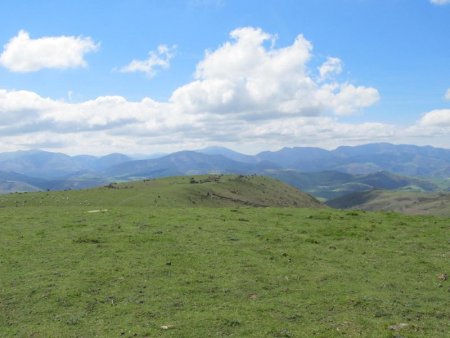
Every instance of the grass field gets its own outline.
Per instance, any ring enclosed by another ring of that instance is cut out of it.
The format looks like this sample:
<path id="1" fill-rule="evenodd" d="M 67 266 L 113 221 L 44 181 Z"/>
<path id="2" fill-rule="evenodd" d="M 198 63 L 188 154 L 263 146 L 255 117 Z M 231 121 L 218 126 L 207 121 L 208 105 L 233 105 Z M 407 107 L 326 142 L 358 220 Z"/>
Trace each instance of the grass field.
<path id="1" fill-rule="evenodd" d="M 0 337 L 14 337 L 314 337 L 448 337 L 450 333 L 450 281 L 445 278 L 450 271 L 450 227 L 448 218 L 334 210 L 330 209 L 262 208 L 244 206 L 204 207 L 159 206 L 144 202 L 149 197 L 142 191 L 131 194 L 134 188 L 65 192 L 4 195 L 0 205 Z"/>

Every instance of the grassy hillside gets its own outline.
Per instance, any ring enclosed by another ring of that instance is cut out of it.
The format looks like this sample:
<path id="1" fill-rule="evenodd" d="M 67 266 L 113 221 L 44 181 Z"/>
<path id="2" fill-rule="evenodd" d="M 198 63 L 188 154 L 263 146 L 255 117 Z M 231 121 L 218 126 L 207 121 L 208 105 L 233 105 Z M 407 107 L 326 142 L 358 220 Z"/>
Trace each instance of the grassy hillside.
<path id="1" fill-rule="evenodd" d="M 444 179 L 419 178 L 403 176 L 381 171 L 365 175 L 354 175 L 336 171 L 310 172 L 301 172 L 294 170 L 268 170 L 266 174 L 287 183 L 322 200 L 328 200 L 333 199 L 350 194 L 354 192 L 367 191 L 375 189 L 402 190 L 411 191 L 439 191 L 447 189 L 448 185 Z"/>
<path id="2" fill-rule="evenodd" d="M 335 208 L 348 209 L 356 209 L 372 211 L 376 210 L 381 211 L 394 211 L 407 214 L 440 215 L 450 217 L 450 193 L 425 193 L 419 192 L 374 190 L 370 191 L 353 193 L 327 202 L 328 205 Z"/>
<path id="3" fill-rule="evenodd" d="M 0 194 L 3 194 L 13 192 L 30 192 L 44 190 L 42 186 L 45 186 L 48 181 L 42 179 L 30 177 L 23 175 L 11 172 L 0 171 Z"/>
<path id="4" fill-rule="evenodd" d="M 12 181 L 6 180 L 0 180 L 0 194 L 8 193 L 13 192 L 25 192 L 40 191 L 40 189 L 39 188 L 23 182 Z"/>
<path id="5" fill-rule="evenodd" d="M 136 206 L 183 207 L 202 206 L 211 207 L 254 206 L 293 207 L 325 207 L 311 196 L 281 182 L 267 177 L 234 175 L 201 175 L 199 176 L 184 176 L 107 185 L 102 187 L 86 190 L 49 192 L 45 193 L 35 193 L 4 195 L 0 197 L 0 206 L 28 205 L 33 206 L 49 205 L 54 206 L 66 206 L 95 205 L 104 207 L 113 206 Z"/>
<path id="6" fill-rule="evenodd" d="M 6 337 L 258 337 L 444 337 L 450 334 L 449 281 L 448 218 L 333 210 L 328 208 L 255 208 L 232 203 L 227 199 L 203 198 L 205 192 L 240 194 L 240 198 L 249 198 L 243 191 L 261 192 L 251 200 L 261 203 L 271 190 L 276 184 L 267 178 L 253 177 L 223 176 L 220 182 L 190 183 L 189 177 L 117 185 L 109 188 L 62 192 L 15 194 L 0 197 L 0 335 Z M 197 196 L 195 204 L 187 202 L 186 196 Z M 208 176 L 194 177 L 196 182 L 208 180 Z"/>

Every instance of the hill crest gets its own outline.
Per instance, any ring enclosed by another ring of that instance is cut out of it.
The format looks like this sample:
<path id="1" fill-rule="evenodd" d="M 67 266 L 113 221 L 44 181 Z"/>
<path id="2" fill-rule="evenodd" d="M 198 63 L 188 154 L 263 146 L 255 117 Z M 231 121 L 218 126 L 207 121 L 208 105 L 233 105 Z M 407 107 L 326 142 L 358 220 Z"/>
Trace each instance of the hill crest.
<path id="1" fill-rule="evenodd" d="M 24 206 L 77 206 L 84 205 L 92 207 L 117 206 L 146 207 L 237 207 L 242 206 L 265 207 L 288 207 L 321 208 L 326 206 L 310 195 L 277 180 L 266 177 L 254 175 L 197 175 L 195 176 L 181 176 L 158 179 L 149 179 L 124 183 L 112 183 L 102 187 L 82 190 L 45 192 L 3 195 L 0 199 L 0 207 L 13 205 Z"/>

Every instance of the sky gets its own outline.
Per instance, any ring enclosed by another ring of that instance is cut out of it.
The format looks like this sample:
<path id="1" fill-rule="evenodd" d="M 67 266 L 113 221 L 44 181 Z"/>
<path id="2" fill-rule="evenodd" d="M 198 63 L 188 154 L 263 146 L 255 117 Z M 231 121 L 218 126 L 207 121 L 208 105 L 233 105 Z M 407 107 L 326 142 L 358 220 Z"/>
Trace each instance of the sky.
<path id="1" fill-rule="evenodd" d="M 406 143 L 450 148 L 450 0 L 173 0 L 43 1 L 1 0 L 0 9 L 0 152 L 37 149 L 74 154 L 102 155 L 114 152 L 147 154 L 219 146 L 250 154 L 294 146 L 311 146 L 332 149 L 342 145 L 355 145 L 376 142 Z"/>

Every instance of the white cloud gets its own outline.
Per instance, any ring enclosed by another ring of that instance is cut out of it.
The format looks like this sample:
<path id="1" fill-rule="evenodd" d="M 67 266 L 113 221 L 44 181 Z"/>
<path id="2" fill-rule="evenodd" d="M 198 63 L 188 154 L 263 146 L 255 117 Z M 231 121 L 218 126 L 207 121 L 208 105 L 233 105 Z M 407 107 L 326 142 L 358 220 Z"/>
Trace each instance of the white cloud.
<path id="1" fill-rule="evenodd" d="M 438 128 L 446 127 L 450 127 L 450 109 L 441 109 L 437 110 L 434 110 L 427 113 L 423 115 L 424 116 L 420 119 L 418 124 L 421 126 L 428 127 L 440 127 Z"/>
<path id="2" fill-rule="evenodd" d="M 370 106 L 377 102 L 379 99 L 379 95 L 377 90 L 373 88 L 361 87 L 362 86 L 357 87 L 353 85 L 349 84 L 343 84 L 339 86 L 339 90 L 333 95 L 325 93 L 330 96 L 329 101 L 332 107 L 334 107 L 336 114 L 341 115 L 347 115 L 352 113 L 362 108 Z"/>
<path id="3" fill-rule="evenodd" d="M 403 140 L 403 143 L 410 143 L 426 145 L 433 145 L 435 146 L 449 148 L 450 142 L 450 109 L 437 109 L 423 114 L 422 116 L 414 125 L 399 127 L 397 132 L 396 139 Z"/>
<path id="4" fill-rule="evenodd" d="M 430 0 L 430 2 L 434 4 L 441 5 L 450 4 L 450 0 Z"/>
<path id="5" fill-rule="evenodd" d="M 134 72 L 144 72 L 147 76 L 152 77 L 154 76 L 158 68 L 161 69 L 166 69 L 170 67 L 170 61 L 174 55 L 175 47 L 169 47 L 166 45 L 159 45 L 156 51 L 150 51 L 147 60 L 133 60 L 127 65 L 121 68 L 120 71 L 125 73 Z"/>
<path id="6" fill-rule="evenodd" d="M 36 39 L 31 39 L 27 31 L 22 30 L 4 46 L 4 50 L 0 57 L 0 65 L 14 72 L 34 72 L 46 68 L 64 69 L 69 68 L 86 67 L 87 64 L 84 58 L 86 53 L 96 51 L 99 46 L 89 37 L 60 36 L 52 37 L 44 37 Z"/>
<path id="7" fill-rule="evenodd" d="M 320 80 L 324 80 L 334 75 L 340 74 L 341 73 L 343 68 L 342 66 L 342 62 L 339 58 L 333 57 L 328 57 L 327 59 L 319 68 Z"/>
<path id="8" fill-rule="evenodd" d="M 44 147 L 51 149 L 60 147 L 66 151 L 78 153 L 105 153 L 114 151 L 133 152 L 141 152 L 145 149 L 154 149 L 149 151 L 165 151 L 184 148 L 197 148 L 209 142 L 216 142 L 222 144 L 243 144 L 252 149 L 271 149 L 283 146 L 304 144 L 330 146 L 344 142 L 347 144 L 377 140 L 383 140 L 391 136 L 393 127 L 375 123 L 366 123 L 357 125 L 340 123 L 336 118 L 315 116 L 295 116 L 283 118 L 248 121 L 239 117 L 215 114 L 192 114 L 182 111 L 179 106 L 171 103 L 162 103 L 146 98 L 136 102 L 129 101 L 119 96 L 106 96 L 79 103 L 74 103 L 42 97 L 30 91 L 10 91 L 0 90 L 0 132 L 2 143 L 0 150 L 10 150 L 13 143 L 27 148 Z"/>
<path id="9" fill-rule="evenodd" d="M 445 94 L 445 98 L 446 100 L 450 100 L 450 89 L 448 89 Z"/>
<path id="10" fill-rule="evenodd" d="M 61 133 L 80 131 L 110 130 L 130 124 L 140 124 L 164 122 L 169 122 L 174 116 L 166 114 L 164 118 L 158 115 L 165 105 L 146 98 L 138 102 L 131 102 L 120 96 L 106 96 L 79 103 L 74 103 L 42 97 L 35 93 L 27 91 L 10 91 L 0 90 L 0 134 L 22 133 L 42 131 L 47 131 Z"/>
<path id="11" fill-rule="evenodd" d="M 289 46 L 276 48 L 276 36 L 255 28 L 247 27 L 231 31 L 231 39 L 214 50 L 209 51 L 197 65 L 193 81 L 175 90 L 167 102 L 158 102 L 148 98 L 137 101 L 130 101 L 120 96 L 103 96 L 83 102 L 74 102 L 43 97 L 30 91 L 0 90 L 0 151 L 20 146 L 31 148 L 37 146 L 59 147 L 63 151 L 75 153 L 137 152 L 170 151 L 185 148 L 197 148 L 207 144 L 216 143 L 235 147 L 244 151 L 271 149 L 292 145 L 312 145 L 330 147 L 342 144 L 355 144 L 376 141 L 388 141 L 400 135 L 394 126 L 375 122 L 354 124 L 340 122 L 340 115 L 349 114 L 372 105 L 379 100 L 378 91 L 374 88 L 334 80 L 332 75 L 341 72 L 342 64 L 338 58 L 329 58 L 321 76 L 320 71 L 311 70 L 308 64 L 312 57 L 312 44 L 300 34 Z M 148 73 L 155 70 L 154 65 L 164 68 L 164 62 L 142 63 L 136 61 L 135 66 Z M 170 49 L 164 47 L 154 53 L 154 58 L 167 58 Z"/>
<path id="12" fill-rule="evenodd" d="M 185 110 L 194 113 L 202 113 L 236 115 L 248 120 L 273 118 L 277 116 L 306 116 L 330 113 L 352 113 L 360 109 L 371 105 L 379 99 L 378 91 L 374 88 L 345 84 L 316 82 L 310 75 L 307 63 L 311 58 L 312 44 L 300 34 L 291 45 L 280 48 L 273 48 L 275 37 L 256 28 L 246 27 L 237 29 L 231 32 L 231 39 L 214 51 L 206 53 L 205 58 L 197 66 L 194 81 L 175 90 L 170 101 Z M 328 64 L 324 66 L 322 72 L 324 76 L 339 72 L 342 68 L 339 59 L 330 58 Z M 272 42 L 272 48 L 264 46 L 267 41 Z"/>
<path id="13" fill-rule="evenodd" d="M 16 147 L 58 149 L 73 153 L 92 153 L 103 154 L 114 151 L 129 152 L 141 152 L 168 151 L 198 148 L 206 144 L 214 143 L 234 147 L 243 151 L 251 151 L 280 148 L 284 146 L 305 145 L 328 147 L 383 141 L 399 142 L 403 140 L 427 143 L 448 141 L 450 133 L 450 110 L 438 110 L 427 113 L 414 125 L 401 127 L 378 122 L 352 123 L 342 123 L 337 116 L 289 116 L 281 118 L 252 120 L 243 119 L 239 116 L 234 116 L 215 114 L 192 114 L 184 112 L 175 104 L 157 102 L 148 98 L 133 102 L 119 96 L 106 96 L 79 103 L 74 103 L 42 97 L 33 92 L 0 90 L 0 129 L 1 151 L 18 149 Z"/>

